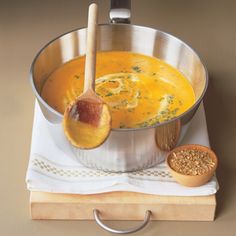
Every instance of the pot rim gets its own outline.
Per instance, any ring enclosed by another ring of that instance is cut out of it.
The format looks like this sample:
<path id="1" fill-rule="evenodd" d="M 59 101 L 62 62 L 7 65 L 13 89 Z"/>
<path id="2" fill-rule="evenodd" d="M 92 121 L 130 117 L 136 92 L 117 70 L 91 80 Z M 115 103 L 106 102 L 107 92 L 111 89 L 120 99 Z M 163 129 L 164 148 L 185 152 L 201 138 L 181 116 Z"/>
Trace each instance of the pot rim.
<path id="1" fill-rule="evenodd" d="M 183 44 L 185 46 L 198 58 L 202 65 L 205 73 L 205 85 L 201 95 L 190 108 L 183 113 L 169 120 L 146 127 L 132 128 L 112 128 L 111 131 L 116 131 L 120 132 L 129 131 L 141 131 L 145 129 L 155 128 L 158 127 L 171 123 L 180 119 L 195 109 L 200 103 L 202 101 L 207 89 L 209 81 L 208 72 L 206 67 L 201 58 L 195 50 L 186 43 L 177 37 L 161 30 L 150 27 L 143 26 L 131 24 L 117 23 L 106 23 L 102 24 L 98 24 L 98 27 L 114 26 L 118 25 L 122 25 L 126 27 L 132 27 L 151 30 L 162 33 L 165 37 L 168 37 L 176 40 Z M 63 119 L 63 114 L 60 113 L 54 109 L 48 104 L 43 99 L 38 92 L 35 86 L 33 78 L 33 69 L 36 62 L 38 58 L 45 48 L 55 41 L 64 36 L 71 33 L 81 30 L 84 30 L 88 27 L 80 27 L 64 33 L 54 38 L 47 43 L 38 51 L 33 60 L 30 67 L 30 71 L 29 78 L 31 86 L 36 97 L 48 110 L 56 115 L 60 118 Z"/>

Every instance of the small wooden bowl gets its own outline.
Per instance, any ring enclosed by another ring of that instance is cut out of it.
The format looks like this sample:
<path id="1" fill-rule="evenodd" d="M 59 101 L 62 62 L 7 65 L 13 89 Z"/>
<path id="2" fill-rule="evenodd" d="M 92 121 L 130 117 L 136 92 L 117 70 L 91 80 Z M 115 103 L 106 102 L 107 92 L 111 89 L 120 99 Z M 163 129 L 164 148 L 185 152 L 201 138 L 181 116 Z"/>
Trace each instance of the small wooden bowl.
<path id="1" fill-rule="evenodd" d="M 166 161 L 169 170 L 171 174 L 176 181 L 182 185 L 189 187 L 195 187 L 200 186 L 206 183 L 210 180 L 214 173 L 217 167 L 218 163 L 217 157 L 215 153 L 209 148 L 205 146 L 194 144 L 188 144 L 190 145 L 186 145 L 180 146 L 172 150 L 168 155 Z M 172 157 L 173 152 L 175 152 L 183 150 L 194 150 L 192 149 L 207 152 L 210 156 L 212 160 L 215 164 L 213 168 L 209 169 L 209 171 L 201 175 L 185 175 L 176 171 L 172 169 L 170 165 L 170 161 Z"/>

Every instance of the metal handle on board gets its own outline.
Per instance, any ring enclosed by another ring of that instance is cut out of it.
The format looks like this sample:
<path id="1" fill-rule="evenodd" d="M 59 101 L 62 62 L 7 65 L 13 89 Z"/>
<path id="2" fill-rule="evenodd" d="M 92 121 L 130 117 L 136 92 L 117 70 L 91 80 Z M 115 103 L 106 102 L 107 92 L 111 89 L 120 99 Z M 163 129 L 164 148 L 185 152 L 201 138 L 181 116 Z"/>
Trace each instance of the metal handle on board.
<path id="1" fill-rule="evenodd" d="M 128 24 L 130 23 L 131 13 L 131 0 L 111 0 L 110 11 L 110 19 L 111 23 L 124 23 Z"/>
<path id="2" fill-rule="evenodd" d="M 150 219 L 151 213 L 151 211 L 149 210 L 146 211 L 145 216 L 143 222 L 139 225 L 138 226 L 123 230 L 120 230 L 111 228 L 103 223 L 99 217 L 99 210 L 95 209 L 94 208 L 93 212 L 96 223 L 104 229 L 111 233 L 120 234 L 128 234 L 136 232 L 144 228 L 148 223 Z"/>

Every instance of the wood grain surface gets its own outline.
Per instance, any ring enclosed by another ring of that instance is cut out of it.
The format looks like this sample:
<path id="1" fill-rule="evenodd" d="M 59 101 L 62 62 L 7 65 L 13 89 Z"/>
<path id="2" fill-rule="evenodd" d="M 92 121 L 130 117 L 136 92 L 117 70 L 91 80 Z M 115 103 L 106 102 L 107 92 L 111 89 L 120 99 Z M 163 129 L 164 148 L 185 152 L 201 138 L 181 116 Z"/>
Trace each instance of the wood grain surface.
<path id="1" fill-rule="evenodd" d="M 101 218 L 107 220 L 143 220 L 146 210 L 151 210 L 152 213 L 151 220 L 167 220 L 190 221 L 210 221 L 214 220 L 216 204 L 215 195 L 208 196 L 194 197 L 161 196 L 128 192 L 116 192 L 97 194 L 86 195 L 68 194 L 58 194 L 38 192 L 31 192 L 30 200 L 31 218 L 34 219 L 55 219 L 76 220 L 74 219 L 83 220 L 93 220 L 93 209 L 98 209 L 101 213 Z"/>

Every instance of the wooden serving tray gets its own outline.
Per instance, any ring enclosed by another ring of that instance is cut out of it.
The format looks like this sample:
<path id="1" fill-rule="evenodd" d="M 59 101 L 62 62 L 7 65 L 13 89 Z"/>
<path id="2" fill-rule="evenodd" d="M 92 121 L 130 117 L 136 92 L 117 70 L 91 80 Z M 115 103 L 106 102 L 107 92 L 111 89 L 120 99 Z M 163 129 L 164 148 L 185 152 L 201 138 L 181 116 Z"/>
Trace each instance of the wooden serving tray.
<path id="1" fill-rule="evenodd" d="M 143 220 L 146 210 L 152 210 L 151 220 L 166 220 L 189 221 L 213 221 L 215 216 L 216 202 L 215 195 L 190 197 L 165 196 L 161 196 L 128 192 L 114 192 L 89 195 L 67 194 L 57 194 L 41 192 L 31 192 L 30 197 L 30 201 L 31 219 L 51 219 L 74 220 L 94 220 L 93 209 L 98 209 L 100 212 L 101 219 L 108 220 Z"/>

